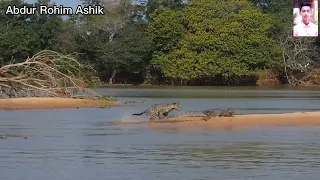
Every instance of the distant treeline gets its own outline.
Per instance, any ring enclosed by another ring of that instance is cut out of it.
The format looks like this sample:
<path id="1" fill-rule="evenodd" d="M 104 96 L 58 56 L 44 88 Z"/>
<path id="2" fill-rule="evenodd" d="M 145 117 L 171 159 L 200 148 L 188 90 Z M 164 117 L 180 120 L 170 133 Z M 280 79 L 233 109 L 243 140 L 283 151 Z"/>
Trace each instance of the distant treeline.
<path id="1" fill-rule="evenodd" d="M 54 2 L 47 0 L 39 0 L 34 4 L 25 3 L 21 0 L 0 0 L 0 61 L 3 66 L 13 60 L 20 62 L 42 50 L 51 50 L 65 54 L 71 54 L 79 60 L 92 66 L 97 72 L 94 76 L 99 77 L 101 81 L 111 84 L 153 84 L 186 85 L 269 85 L 281 84 L 302 85 L 319 85 L 319 76 L 318 69 L 320 64 L 317 60 L 319 56 L 319 38 L 292 38 L 292 0 L 189 0 L 187 4 L 180 0 L 149 0 L 146 5 L 134 5 L 128 0 L 82 0 L 83 6 L 92 5 L 99 5 L 104 6 L 105 15 L 71 15 L 67 17 L 55 15 L 5 15 L 5 11 L 8 5 L 38 7 L 42 5 L 52 6 Z"/>

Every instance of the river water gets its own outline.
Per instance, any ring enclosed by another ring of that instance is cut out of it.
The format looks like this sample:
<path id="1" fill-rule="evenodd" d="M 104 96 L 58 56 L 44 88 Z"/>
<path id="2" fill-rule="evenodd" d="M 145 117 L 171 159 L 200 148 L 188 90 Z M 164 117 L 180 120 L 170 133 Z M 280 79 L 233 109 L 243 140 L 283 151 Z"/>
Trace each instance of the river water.
<path id="1" fill-rule="evenodd" d="M 253 179 L 262 180 L 272 179 L 285 180 L 317 179 L 320 174 L 320 127 L 280 127 L 272 129 L 255 129 L 243 131 L 216 131 L 210 130 L 184 131 L 180 129 L 154 129 L 142 125 L 108 126 L 103 124 L 108 121 L 134 119 L 139 121 L 146 120 L 146 116 L 133 117 L 129 114 L 142 111 L 153 103 L 179 101 L 183 110 L 200 110 L 208 108 L 225 108 L 232 107 L 237 108 L 239 114 L 254 113 L 276 113 L 302 111 L 316 111 L 320 106 L 320 91 L 266 90 L 221 90 L 153 89 L 126 89 L 96 89 L 100 94 L 116 96 L 120 101 L 135 100 L 147 100 L 146 104 L 137 104 L 133 107 L 102 109 L 97 108 L 85 109 L 24 111 L 1 111 L 0 132 L 8 136 L 8 139 L 0 140 L 0 169 L 1 179 L 8 180 L 45 180 L 89 180 L 175 180 L 179 179 L 190 180 L 214 179 L 239 180 Z"/>

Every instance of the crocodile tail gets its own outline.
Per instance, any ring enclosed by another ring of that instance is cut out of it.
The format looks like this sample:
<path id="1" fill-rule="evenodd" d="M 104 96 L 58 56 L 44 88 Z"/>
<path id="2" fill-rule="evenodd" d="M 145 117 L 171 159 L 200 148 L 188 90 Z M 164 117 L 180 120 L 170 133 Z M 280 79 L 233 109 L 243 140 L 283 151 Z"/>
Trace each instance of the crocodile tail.
<path id="1" fill-rule="evenodd" d="M 180 116 L 201 116 L 202 112 L 196 111 L 185 111 L 178 114 Z"/>
<path id="2" fill-rule="evenodd" d="M 139 116 L 144 114 L 148 111 L 146 110 L 140 113 L 135 113 L 131 115 L 134 115 Z"/>

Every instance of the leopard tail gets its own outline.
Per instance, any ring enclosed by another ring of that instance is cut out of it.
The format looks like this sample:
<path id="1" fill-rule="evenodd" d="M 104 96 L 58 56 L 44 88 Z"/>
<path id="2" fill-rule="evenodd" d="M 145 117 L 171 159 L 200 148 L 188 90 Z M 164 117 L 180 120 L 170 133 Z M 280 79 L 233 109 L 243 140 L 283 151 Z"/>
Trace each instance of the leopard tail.
<path id="1" fill-rule="evenodd" d="M 140 113 L 135 113 L 131 115 L 139 116 L 144 114 L 148 111 L 146 110 Z"/>

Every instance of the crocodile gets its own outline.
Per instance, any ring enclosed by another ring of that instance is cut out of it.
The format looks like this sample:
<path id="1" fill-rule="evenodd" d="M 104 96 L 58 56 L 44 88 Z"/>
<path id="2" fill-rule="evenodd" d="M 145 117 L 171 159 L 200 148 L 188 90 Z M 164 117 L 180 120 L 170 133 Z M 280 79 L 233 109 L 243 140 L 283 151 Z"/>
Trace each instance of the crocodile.
<path id="1" fill-rule="evenodd" d="M 137 103 L 146 103 L 146 101 L 144 100 L 140 100 L 142 101 L 125 101 L 124 104 Z"/>
<path id="2" fill-rule="evenodd" d="M 206 121 L 211 118 L 214 117 L 220 116 L 220 115 L 222 111 L 221 109 L 208 109 L 203 111 L 204 115 L 204 120 L 206 120 Z"/>
<path id="3" fill-rule="evenodd" d="M 232 108 L 230 108 L 226 110 L 222 110 L 219 116 L 222 117 L 233 117 L 233 115 L 236 111 L 236 109 Z"/>
<path id="4" fill-rule="evenodd" d="M 236 109 L 232 108 L 228 108 L 227 110 L 217 109 L 212 109 L 204 110 L 203 112 L 205 115 L 204 119 L 206 120 L 206 121 L 212 117 L 218 117 L 216 116 L 223 117 L 233 117 L 233 113 L 235 113 Z"/>
<path id="5" fill-rule="evenodd" d="M 201 117 L 205 116 L 204 111 L 183 111 L 185 112 L 178 113 L 176 117 L 182 117 L 186 116 L 193 117 Z"/>

